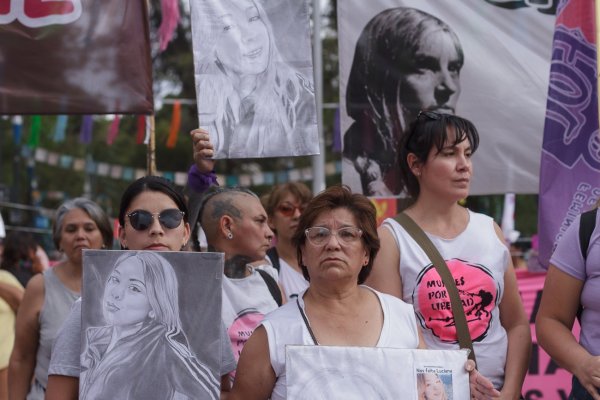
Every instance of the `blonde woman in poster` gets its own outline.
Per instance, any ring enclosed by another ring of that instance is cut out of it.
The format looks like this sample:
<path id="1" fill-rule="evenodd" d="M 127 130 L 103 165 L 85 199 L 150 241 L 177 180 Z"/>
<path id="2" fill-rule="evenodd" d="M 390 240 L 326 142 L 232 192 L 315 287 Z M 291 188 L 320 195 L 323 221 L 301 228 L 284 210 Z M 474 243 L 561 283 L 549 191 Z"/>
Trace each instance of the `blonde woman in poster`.
<path id="1" fill-rule="evenodd" d="M 172 265 L 162 256 L 149 252 L 128 252 L 118 258 L 106 282 L 101 303 L 106 326 L 88 328 L 85 335 L 80 378 L 81 382 L 80 398 L 124 398 L 189 399 L 217 399 L 219 395 L 219 382 L 208 367 L 199 362 L 190 347 L 180 319 L 178 280 Z M 179 224 L 183 221 L 180 210 L 171 209 L 179 213 Z M 140 366 L 134 370 L 131 366 Z"/>
<path id="2" fill-rule="evenodd" d="M 153 176 L 146 176 L 131 183 L 124 192 L 121 198 L 118 220 L 120 225 L 119 240 L 122 248 L 134 250 L 179 251 L 184 248 L 190 237 L 190 226 L 188 222 L 188 210 L 185 199 L 172 182 L 161 177 Z M 56 340 L 49 369 L 47 400 L 60 400 L 78 398 L 80 375 L 83 366 L 80 360 L 82 333 L 82 324 L 81 301 L 75 303 Z M 235 361 L 229 346 L 221 346 L 221 378 L 222 390 L 228 390 L 229 384 L 226 375 L 235 368 Z M 148 364 L 133 368 L 136 372 L 159 369 L 156 365 Z M 180 353 L 187 364 L 194 364 L 185 357 L 186 352 L 183 348 Z M 153 312 L 154 316 L 158 315 L 175 315 L 174 312 Z M 181 326 L 170 317 L 171 322 L 167 322 L 171 328 Z M 180 347 L 172 340 L 166 349 L 173 349 Z M 221 341 L 226 343 L 227 337 L 223 329 Z M 125 372 L 125 376 L 132 377 L 129 372 Z M 166 344 L 162 338 L 161 343 Z"/>
<path id="3" fill-rule="evenodd" d="M 192 0 L 191 4 L 196 84 L 200 127 L 207 130 L 215 147 L 215 158 L 273 157 L 277 156 L 318 154 L 316 114 L 312 76 L 305 75 L 286 61 L 278 49 L 272 25 L 260 0 Z M 310 52 L 306 61 L 301 60 L 299 64 L 310 67 Z M 279 39 L 286 33 L 280 32 Z M 289 21 L 292 25 L 298 21 Z"/>

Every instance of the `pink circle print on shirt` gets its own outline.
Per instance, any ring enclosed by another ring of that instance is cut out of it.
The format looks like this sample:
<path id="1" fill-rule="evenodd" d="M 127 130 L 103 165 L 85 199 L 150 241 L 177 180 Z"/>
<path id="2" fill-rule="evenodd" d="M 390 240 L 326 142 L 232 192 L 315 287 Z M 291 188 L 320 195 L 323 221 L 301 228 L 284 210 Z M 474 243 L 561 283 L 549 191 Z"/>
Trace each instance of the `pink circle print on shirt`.
<path id="1" fill-rule="evenodd" d="M 492 318 L 492 310 L 497 306 L 499 289 L 488 268 L 478 264 L 473 264 L 457 259 L 445 260 L 455 281 L 464 310 L 471 337 L 474 342 L 483 340 L 488 332 Z M 415 309 L 422 326 L 430 331 L 443 342 L 452 343 L 458 343 L 455 325 L 449 296 L 440 276 L 434 266 L 430 264 L 422 270 L 417 278 L 417 282 L 413 294 L 413 304 L 418 305 Z"/>

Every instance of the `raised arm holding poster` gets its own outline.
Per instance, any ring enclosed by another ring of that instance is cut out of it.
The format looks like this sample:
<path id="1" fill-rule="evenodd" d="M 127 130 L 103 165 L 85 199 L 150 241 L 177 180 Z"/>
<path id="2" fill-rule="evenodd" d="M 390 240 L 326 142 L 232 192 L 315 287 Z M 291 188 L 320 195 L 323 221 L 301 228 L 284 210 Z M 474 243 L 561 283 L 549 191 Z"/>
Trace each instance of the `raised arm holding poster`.
<path id="1" fill-rule="evenodd" d="M 124 113 L 153 114 L 153 101 L 148 19 L 145 0 L 72 0 L 52 1 L 30 0 L 0 0 L 0 114 L 101 114 Z"/>
<path id="2" fill-rule="evenodd" d="M 420 110 L 455 113 L 474 122 L 482 134 L 481 146 L 473 160 L 477 171 L 471 186 L 471 194 L 514 193 L 535 193 L 538 188 L 539 156 L 542 136 L 554 8 L 551 1 L 534 5 L 530 2 L 514 2 L 474 0 L 455 2 L 423 0 L 379 0 L 369 1 L 347 0 L 338 2 L 340 68 L 341 130 L 343 134 L 342 180 L 354 190 L 372 196 L 399 195 L 396 146 Z"/>
<path id="3" fill-rule="evenodd" d="M 215 158 L 269 157 L 318 154 L 319 150 L 308 17 L 308 9 L 305 1 L 288 0 L 275 2 L 268 2 L 261 0 L 191 0 L 195 74 L 199 125 L 208 131 L 215 148 Z"/>

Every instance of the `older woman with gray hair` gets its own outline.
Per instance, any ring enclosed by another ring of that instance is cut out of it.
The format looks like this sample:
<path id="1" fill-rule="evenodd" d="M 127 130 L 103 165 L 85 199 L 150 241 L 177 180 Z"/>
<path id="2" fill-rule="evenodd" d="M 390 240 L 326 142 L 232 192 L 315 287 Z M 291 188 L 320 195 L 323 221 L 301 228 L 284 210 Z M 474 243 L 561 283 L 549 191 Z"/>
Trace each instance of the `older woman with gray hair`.
<path id="1" fill-rule="evenodd" d="M 52 345 L 58 330 L 69 312 L 72 303 L 80 296 L 82 277 L 82 250 L 107 248 L 111 246 L 113 237 L 112 223 L 102 209 L 93 201 L 83 198 L 75 198 L 64 203 L 57 209 L 53 231 L 53 239 L 56 247 L 64 256 L 64 260 L 54 267 L 33 277 L 28 284 L 16 320 L 16 339 L 9 366 L 9 398 L 14 399 L 25 399 L 32 400 L 43 399 L 47 382 L 47 374 Z"/>

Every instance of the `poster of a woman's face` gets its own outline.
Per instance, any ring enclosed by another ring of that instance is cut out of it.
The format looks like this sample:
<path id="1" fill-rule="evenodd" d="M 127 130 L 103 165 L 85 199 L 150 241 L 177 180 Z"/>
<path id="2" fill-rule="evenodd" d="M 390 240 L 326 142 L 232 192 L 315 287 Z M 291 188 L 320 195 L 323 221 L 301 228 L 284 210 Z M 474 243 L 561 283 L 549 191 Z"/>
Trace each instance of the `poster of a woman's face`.
<path id="1" fill-rule="evenodd" d="M 216 151 L 215 158 L 267 157 L 318 154 L 316 115 L 313 83 L 312 60 L 308 26 L 308 15 L 306 3 L 289 0 L 273 3 L 262 0 L 191 0 L 195 74 L 200 126 L 208 131 Z"/>
<path id="2" fill-rule="evenodd" d="M 449 396 L 444 382 L 439 374 L 431 372 L 417 374 L 417 383 L 419 395 L 419 400 L 449 400 Z M 451 375 L 447 375 L 443 376 L 447 379 L 451 379 Z"/>
<path id="3" fill-rule="evenodd" d="M 219 398 L 220 354 L 220 326 L 222 255 L 211 253 L 191 253 L 136 251 L 86 251 L 84 255 L 84 270 L 82 300 L 82 342 L 80 392 L 81 398 L 153 398 L 160 399 L 187 398 Z"/>
<path id="4" fill-rule="evenodd" d="M 473 159 L 475 172 L 471 185 L 471 194 L 513 193 L 533 193 L 538 191 L 539 163 L 548 85 L 554 17 L 549 9 L 550 2 L 524 2 L 520 7 L 510 7 L 503 1 L 462 0 L 458 2 L 427 0 L 348 0 L 338 3 L 338 28 L 340 67 L 340 122 L 343 146 L 342 181 L 354 190 L 370 196 L 388 197 L 401 195 L 397 150 L 399 143 L 421 110 L 454 113 L 473 121 L 482 135 L 481 145 Z"/>

